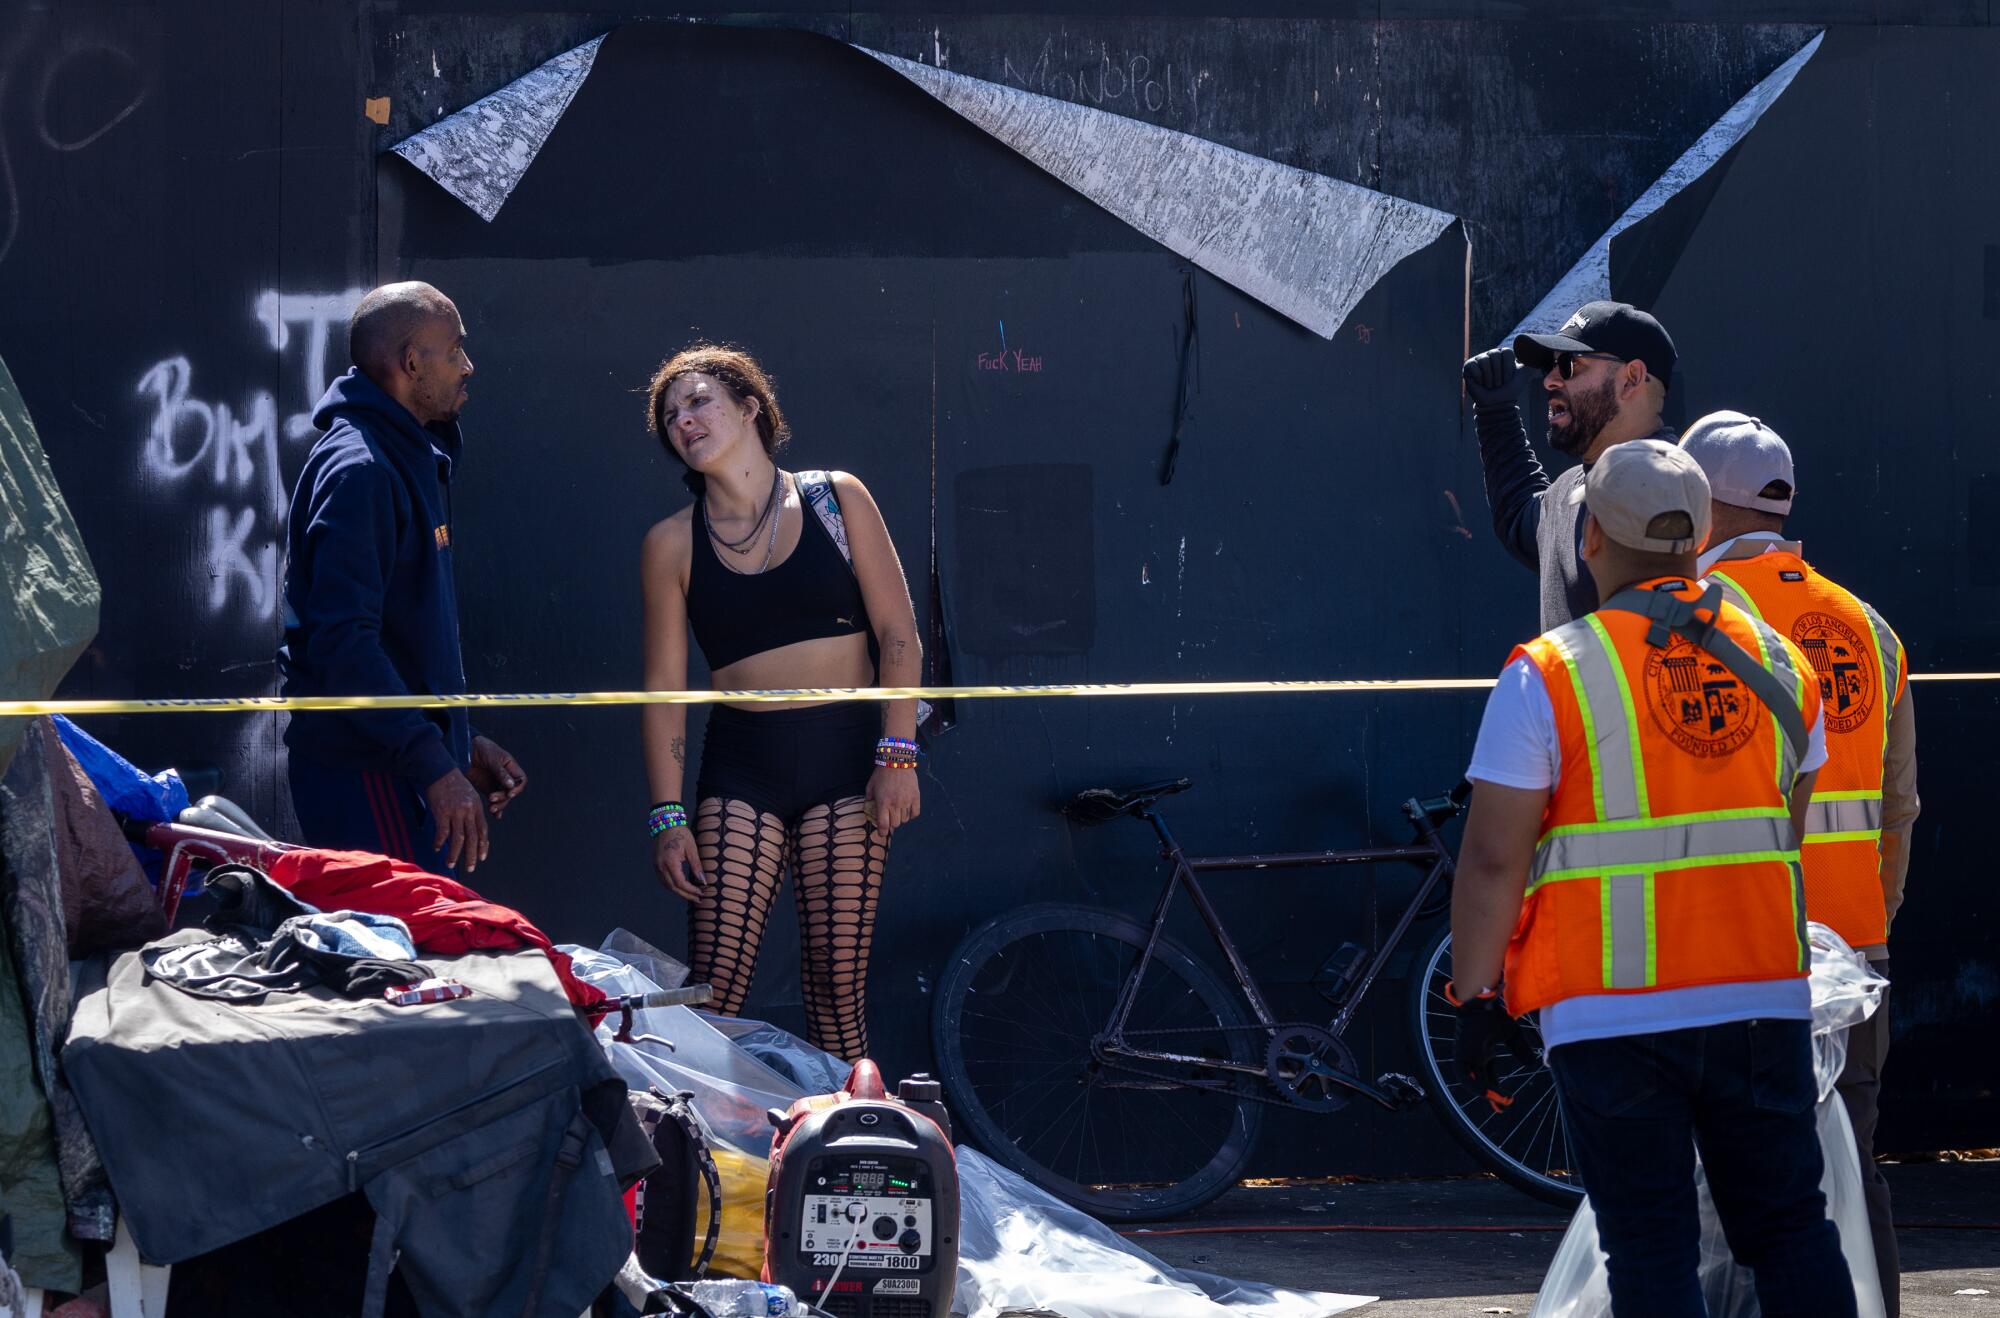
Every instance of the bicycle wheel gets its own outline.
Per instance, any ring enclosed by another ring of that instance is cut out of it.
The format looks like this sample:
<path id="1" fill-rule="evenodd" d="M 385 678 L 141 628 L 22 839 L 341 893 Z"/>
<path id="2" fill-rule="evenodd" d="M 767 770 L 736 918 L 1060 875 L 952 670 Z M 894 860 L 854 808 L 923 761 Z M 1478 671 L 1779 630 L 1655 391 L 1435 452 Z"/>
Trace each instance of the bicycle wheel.
<path id="1" fill-rule="evenodd" d="M 1240 1179 L 1261 1127 L 1264 1105 L 1244 1095 L 1262 1082 L 1195 1065 L 1111 1064 L 1094 1053 L 1093 1041 L 1109 1024 L 1122 983 L 1146 941 L 1146 928 L 1122 915 L 1075 905 L 1047 904 L 1007 913 L 972 932 L 954 952 L 941 978 L 933 1019 L 934 1042 L 947 1102 L 967 1135 L 988 1155 L 1050 1193 L 1107 1221 L 1141 1221 L 1181 1215 L 1213 1199 Z M 1126 1026 L 1127 1044 L 1260 1066 L 1266 1038 L 1232 990 L 1179 946 L 1163 938 L 1154 951 Z M 1221 1092 L 1174 1085 L 1175 1079 L 1228 1085 Z"/>
<path id="2" fill-rule="evenodd" d="M 1538 1199 L 1560 1207 L 1573 1207 L 1582 1197 L 1557 1102 L 1552 1072 L 1542 1063 L 1527 1064 L 1510 1059 L 1500 1078 L 1515 1102 L 1499 1114 L 1459 1076 L 1454 1060 L 1456 1013 L 1442 992 L 1451 975 L 1450 926 L 1440 929 L 1423 948 L 1412 970 L 1410 998 L 1414 1038 L 1424 1071 L 1424 1082 L 1432 1108 L 1456 1140 L 1499 1177 Z M 1539 1052 L 1540 1035 L 1532 1021 L 1523 1019 L 1522 1027 Z"/>

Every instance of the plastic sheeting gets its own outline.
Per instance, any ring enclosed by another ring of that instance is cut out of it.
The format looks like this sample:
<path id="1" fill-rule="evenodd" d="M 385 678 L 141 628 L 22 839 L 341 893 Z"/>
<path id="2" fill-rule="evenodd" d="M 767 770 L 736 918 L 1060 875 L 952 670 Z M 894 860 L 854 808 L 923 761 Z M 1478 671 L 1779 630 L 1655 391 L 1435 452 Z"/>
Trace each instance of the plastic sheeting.
<path id="1" fill-rule="evenodd" d="M 1832 930 L 1814 922 L 1808 926 L 1812 950 L 1813 1037 L 1818 1091 L 1817 1120 L 1825 1167 L 1822 1183 L 1829 1217 L 1836 1223 L 1855 1289 L 1859 1318 L 1884 1318 L 1884 1308 L 1869 1227 L 1856 1143 L 1842 1102 L 1834 1095 L 1834 1084 L 1845 1062 L 1847 1029 L 1874 1014 L 1887 983 Z M 1571 1222 L 1539 1292 L 1530 1318 L 1609 1318 L 1611 1309 L 1605 1265 L 1592 1210 L 1587 1197 Z M 1702 1237 L 1699 1271 L 1710 1318 L 1758 1318 L 1760 1311 L 1749 1270 L 1734 1263 L 1698 1163 L 1696 1174 Z"/>
<path id="2" fill-rule="evenodd" d="M 188 792 L 175 769 L 150 775 L 143 773 L 117 752 L 95 739 L 64 716 L 58 715 L 52 719 L 60 737 L 110 807 L 133 818 L 151 822 L 170 822 L 190 805 Z"/>
<path id="3" fill-rule="evenodd" d="M 957 1151 L 961 1188 L 960 1266 L 952 1312 L 960 1318 L 990 1318 L 1025 1312 L 1071 1318 L 1324 1318 L 1366 1304 L 1376 1297 L 1293 1290 L 1172 1268 L 1099 1223 L 963 1145 Z M 634 1044 L 614 1043 L 615 1013 L 597 1028 L 614 1067 L 633 1085 L 690 1091 L 703 1124 L 725 1154 L 764 1161 L 770 1146 L 769 1108 L 784 1109 L 809 1091 L 788 1076 L 834 1076 L 835 1089 L 848 1071 L 846 1065 L 768 1023 L 708 1018 L 684 1007 L 634 1012 Z M 656 987 L 650 979 L 611 955 L 569 947 L 579 977 L 611 993 L 641 993 Z M 726 1202 L 720 1259 L 740 1263 L 742 1210 Z M 761 1239 L 762 1174 L 749 1198 L 758 1243 Z M 648 1033 L 672 1041 L 673 1049 L 637 1038 Z"/>
<path id="4" fill-rule="evenodd" d="M 147 822 L 172 822 L 190 805 L 189 793 L 176 770 L 170 769 L 149 776 L 62 715 L 52 718 L 58 735 L 108 806 L 134 819 Z M 162 857 L 159 851 L 132 842 L 131 848 L 155 886 L 159 882 Z M 201 893 L 203 877 L 199 872 L 189 874 L 183 900 Z"/>

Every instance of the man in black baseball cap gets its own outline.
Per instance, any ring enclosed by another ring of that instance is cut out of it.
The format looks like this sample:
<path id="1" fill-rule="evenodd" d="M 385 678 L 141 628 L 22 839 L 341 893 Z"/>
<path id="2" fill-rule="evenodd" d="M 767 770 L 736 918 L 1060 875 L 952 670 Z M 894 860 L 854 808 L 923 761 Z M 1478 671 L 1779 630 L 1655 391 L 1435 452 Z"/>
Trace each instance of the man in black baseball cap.
<path id="1" fill-rule="evenodd" d="M 1510 553 L 1541 576 L 1541 624 L 1546 631 L 1590 613 L 1599 603 L 1594 583 L 1578 562 L 1584 481 L 1591 463 L 1610 446 L 1637 438 L 1678 439 L 1660 417 L 1677 358 L 1671 337 L 1653 316 L 1627 303 L 1597 300 L 1578 309 L 1555 334 L 1521 334 L 1511 345 L 1492 349 L 1464 363 L 1465 388 L 1472 401 L 1488 497 L 1497 536 Z M 1580 464 L 1550 479 L 1533 453 L 1517 403 L 1525 378 L 1520 367 L 1542 371 L 1550 444 Z"/>

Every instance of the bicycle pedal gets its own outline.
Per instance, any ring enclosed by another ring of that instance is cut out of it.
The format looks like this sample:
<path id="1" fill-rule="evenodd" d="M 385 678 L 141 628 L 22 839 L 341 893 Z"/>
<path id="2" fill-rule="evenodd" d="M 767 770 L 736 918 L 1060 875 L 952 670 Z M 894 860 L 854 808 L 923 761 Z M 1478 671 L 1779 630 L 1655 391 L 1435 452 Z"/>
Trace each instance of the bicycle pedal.
<path id="1" fill-rule="evenodd" d="M 1391 1072 L 1379 1076 L 1376 1082 L 1377 1088 L 1391 1099 L 1396 1110 L 1406 1110 L 1423 1102 L 1427 1092 L 1414 1078 L 1404 1074 Z"/>

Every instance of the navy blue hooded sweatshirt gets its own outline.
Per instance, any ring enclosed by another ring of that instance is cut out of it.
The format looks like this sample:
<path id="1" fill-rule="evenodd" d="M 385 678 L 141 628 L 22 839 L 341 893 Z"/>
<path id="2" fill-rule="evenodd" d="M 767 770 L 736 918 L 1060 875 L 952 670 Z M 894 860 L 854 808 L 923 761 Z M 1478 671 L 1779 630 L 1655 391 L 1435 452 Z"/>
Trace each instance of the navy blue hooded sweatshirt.
<path id="1" fill-rule="evenodd" d="M 314 413 L 314 424 L 324 431 L 311 450 L 293 495 L 287 535 L 284 643 L 278 654 L 285 695 L 457 694 L 465 691 L 451 545 L 450 479 L 463 442 L 455 422 L 426 427 L 356 368 L 334 380 Z M 471 732 L 465 710 L 389 710 L 357 712 L 297 711 L 285 736 L 292 753 L 333 767 L 394 773 L 422 788 L 469 763 Z"/>

